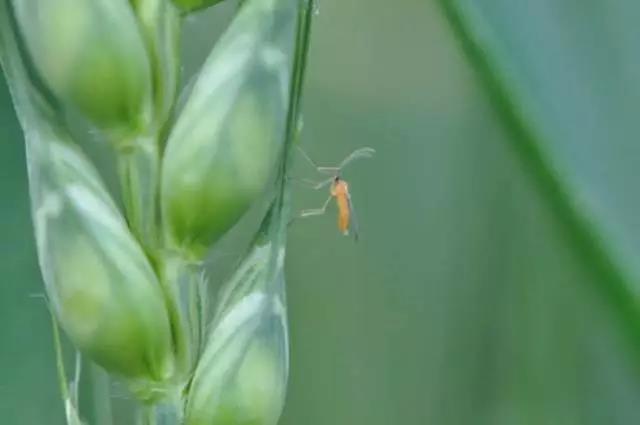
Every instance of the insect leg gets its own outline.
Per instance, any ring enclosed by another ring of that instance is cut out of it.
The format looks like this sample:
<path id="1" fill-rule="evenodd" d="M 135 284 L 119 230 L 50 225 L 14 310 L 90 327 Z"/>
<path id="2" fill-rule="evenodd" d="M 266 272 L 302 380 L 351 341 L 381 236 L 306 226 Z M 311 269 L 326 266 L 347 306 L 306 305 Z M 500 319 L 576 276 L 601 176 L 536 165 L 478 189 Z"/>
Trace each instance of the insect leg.
<path id="1" fill-rule="evenodd" d="M 313 180 L 307 179 L 300 179 L 290 178 L 290 180 L 299 183 L 303 184 L 308 187 L 314 190 L 318 190 L 323 188 L 327 186 L 335 180 L 335 179 L 336 178 L 332 177 L 331 178 L 318 182 Z"/>
<path id="2" fill-rule="evenodd" d="M 323 215 L 326 211 L 329 204 L 333 196 L 330 195 L 327 199 L 322 207 L 317 209 L 310 209 L 304 210 L 299 214 L 299 218 L 303 218 L 306 217 Z"/>
<path id="3" fill-rule="evenodd" d="M 314 168 L 319 172 L 324 173 L 334 174 L 338 172 L 340 168 L 336 167 L 326 167 L 318 166 L 304 150 L 299 146 L 297 146 L 298 149 L 307 162 Z"/>

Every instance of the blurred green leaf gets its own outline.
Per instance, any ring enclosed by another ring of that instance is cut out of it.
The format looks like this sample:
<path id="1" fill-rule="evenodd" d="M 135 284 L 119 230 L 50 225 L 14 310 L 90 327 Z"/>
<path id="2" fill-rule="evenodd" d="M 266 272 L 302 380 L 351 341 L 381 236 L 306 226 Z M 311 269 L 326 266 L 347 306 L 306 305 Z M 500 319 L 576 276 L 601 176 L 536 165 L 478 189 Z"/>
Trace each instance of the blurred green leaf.
<path id="1" fill-rule="evenodd" d="M 633 45 L 626 59 L 616 67 L 601 67 L 608 62 L 602 55 L 615 51 L 619 54 L 625 50 L 623 30 L 610 35 L 605 20 L 603 29 L 602 4 L 581 5 L 580 13 L 575 13 L 577 2 L 537 2 L 531 6 L 527 2 L 499 1 L 474 2 L 463 0 L 439 0 L 444 12 L 506 127 L 512 134 L 511 141 L 524 162 L 535 175 L 539 186 L 554 210 L 571 233 L 575 245 L 600 278 L 597 282 L 616 305 L 640 349 L 640 305 L 637 298 L 640 272 L 634 260 L 638 247 L 640 204 L 628 191 L 628 183 L 634 178 L 640 146 L 635 140 L 635 114 L 629 112 L 628 98 L 619 83 L 626 80 L 629 95 L 635 90 L 627 72 L 640 65 L 639 50 Z M 605 35 L 592 44 L 586 44 L 599 29 Z M 612 4 L 608 12 L 615 15 L 617 6 Z M 633 6 L 629 12 L 640 13 L 640 8 Z"/>

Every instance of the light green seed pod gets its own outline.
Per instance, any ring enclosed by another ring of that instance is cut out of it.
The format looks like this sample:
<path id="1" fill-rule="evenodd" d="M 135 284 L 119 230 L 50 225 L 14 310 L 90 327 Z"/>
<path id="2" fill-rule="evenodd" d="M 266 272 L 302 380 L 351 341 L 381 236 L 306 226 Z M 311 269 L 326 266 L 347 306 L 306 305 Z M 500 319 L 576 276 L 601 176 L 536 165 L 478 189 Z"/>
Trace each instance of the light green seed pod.
<path id="1" fill-rule="evenodd" d="M 206 8 L 222 2 L 224 0 L 172 0 L 175 5 L 182 10 L 186 12 L 190 12 Z"/>
<path id="2" fill-rule="evenodd" d="M 167 380 L 173 373 L 172 343 L 168 316 L 162 291 L 152 267 L 112 201 L 93 167 L 78 150 L 53 131 L 27 133 L 29 177 L 39 261 L 49 301 L 55 315 L 75 346 L 108 371 L 124 376 L 142 392 L 145 388 L 145 382 L 158 383 Z"/>
<path id="3" fill-rule="evenodd" d="M 188 398 L 185 414 L 185 425 L 276 425 L 284 405 L 288 372 L 288 336 L 284 298 L 284 283 L 282 261 L 284 257 L 284 249 L 278 251 L 274 275 L 272 264 L 273 244 L 258 244 L 247 257 L 226 287 L 221 296 L 222 302 L 214 321 L 214 326 L 195 374 Z"/>
<path id="4" fill-rule="evenodd" d="M 170 135 L 163 163 L 162 190 L 162 203 L 168 239 L 178 247 L 199 255 L 236 223 L 263 190 L 282 148 L 288 105 L 297 13 L 300 2 L 296 0 L 246 0 L 229 28 L 210 55 L 194 86 L 193 90 Z"/>
<path id="5" fill-rule="evenodd" d="M 127 0 L 13 0 L 15 15 L 30 57 L 43 81 L 62 102 L 74 107 L 96 126 L 110 131 L 125 132 L 141 131 L 149 123 L 151 108 L 151 75 L 148 55 L 130 4 Z"/>

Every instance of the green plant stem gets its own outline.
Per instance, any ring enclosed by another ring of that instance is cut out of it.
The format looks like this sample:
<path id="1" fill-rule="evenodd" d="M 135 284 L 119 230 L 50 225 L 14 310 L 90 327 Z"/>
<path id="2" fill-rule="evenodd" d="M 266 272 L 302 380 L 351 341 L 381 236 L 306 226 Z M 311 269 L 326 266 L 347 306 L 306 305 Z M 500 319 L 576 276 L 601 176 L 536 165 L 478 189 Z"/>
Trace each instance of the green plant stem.
<path id="1" fill-rule="evenodd" d="M 299 13 L 295 57 L 294 61 L 289 108 L 287 120 L 285 148 L 286 155 L 290 155 L 293 145 L 297 139 L 301 112 L 300 108 L 303 96 L 304 82 L 306 71 L 314 11 L 314 0 L 300 0 L 303 4 Z M 286 160 L 284 166 L 287 166 Z"/>
<path id="2" fill-rule="evenodd" d="M 200 356 L 206 343 L 207 328 L 209 317 L 209 300 L 208 283 L 203 270 L 202 272 L 201 279 L 197 282 L 198 288 L 198 297 L 199 319 L 200 350 L 199 354 Z"/>
<path id="3" fill-rule="evenodd" d="M 91 381 L 92 385 L 95 425 L 114 425 L 111 400 L 110 379 L 107 373 L 97 365 L 91 365 Z"/>
<path id="4" fill-rule="evenodd" d="M 183 423 L 182 412 L 182 403 L 180 394 L 176 392 L 165 400 L 152 406 L 154 425 L 179 425 Z"/>
<path id="5" fill-rule="evenodd" d="M 180 258 L 173 259 L 175 270 L 175 280 L 174 284 L 177 285 L 180 299 L 180 307 L 183 315 L 186 319 L 186 324 L 189 335 L 190 357 L 190 365 L 194 367 L 204 342 L 203 327 L 202 321 L 205 315 L 204 309 L 206 294 L 202 292 L 203 288 L 202 282 L 204 274 L 204 266 L 200 263 L 196 263 Z"/>
<path id="6" fill-rule="evenodd" d="M 637 273 L 615 254 L 609 235 L 586 205 L 574 196 L 575 189 L 547 149 L 553 143 L 542 131 L 529 107 L 531 103 L 524 92 L 519 89 L 513 78 L 508 72 L 496 42 L 491 35 L 491 29 L 475 9 L 472 1 L 465 5 L 459 0 L 438 0 L 442 10 L 481 82 L 485 87 L 496 110 L 511 133 L 513 146 L 536 179 L 557 216 L 568 231 L 571 238 L 597 274 L 598 289 L 610 300 L 633 341 L 636 355 L 640 361 L 640 308 L 634 282 L 639 281 Z"/>
<path id="7" fill-rule="evenodd" d="M 70 394 L 66 372 L 64 362 L 64 357 L 61 340 L 59 326 L 58 328 L 57 320 L 51 311 L 51 318 L 53 338 L 54 348 L 56 360 L 56 368 L 62 397 L 65 403 L 70 399 Z"/>
<path id="8" fill-rule="evenodd" d="M 78 415 L 77 406 L 78 386 L 79 372 L 77 369 L 74 384 L 74 388 L 70 389 L 66 373 L 64 362 L 64 356 L 58 323 L 52 311 L 51 316 L 53 331 L 53 338 L 56 361 L 56 366 L 61 394 L 63 399 L 65 410 L 65 414 L 67 425 L 83 425 Z"/>
<path id="9" fill-rule="evenodd" d="M 301 106 L 304 88 L 304 83 L 311 35 L 312 21 L 314 14 L 314 5 L 313 0 L 300 0 L 300 7 L 298 15 L 297 30 L 292 76 L 290 88 L 289 106 L 287 116 L 285 140 L 278 176 L 276 193 L 274 201 L 267 214 L 265 221 L 268 225 L 267 236 L 270 242 L 276 249 L 271 250 L 269 261 L 268 281 L 276 283 L 277 279 L 275 278 L 281 263 L 278 257 L 283 253 L 278 247 L 284 248 L 286 244 L 287 230 L 290 219 L 290 181 L 287 176 L 289 168 L 293 159 L 294 146 L 299 140 L 301 128 Z"/>
<path id="10" fill-rule="evenodd" d="M 155 410 L 153 406 L 151 405 L 143 405 L 140 410 L 141 417 L 140 421 L 141 425 L 156 425 L 156 421 Z"/>
<path id="11" fill-rule="evenodd" d="M 118 172 L 120 179 L 122 197 L 129 227 L 140 242 L 145 250 L 150 256 L 154 256 L 157 250 L 158 238 L 158 189 L 160 162 L 158 143 L 156 137 L 151 136 L 137 138 L 132 142 L 121 147 L 118 152 Z"/>
<path id="12" fill-rule="evenodd" d="M 296 47 L 290 91 L 289 108 L 287 116 L 286 131 L 282 162 L 279 174 L 280 194 L 281 197 L 285 195 L 287 183 L 287 176 L 288 168 L 292 160 L 293 148 L 299 137 L 301 117 L 301 104 L 303 95 L 305 78 L 314 12 L 314 0 L 300 0 L 302 5 L 299 11 L 297 28 Z M 288 216 L 283 218 L 288 220 Z"/>
<path id="13" fill-rule="evenodd" d="M 154 102 L 154 119 L 159 137 L 160 145 L 162 145 L 167 132 L 171 125 L 171 117 L 175 104 L 176 97 L 179 87 L 180 61 L 180 44 L 182 25 L 182 19 L 178 10 L 170 1 L 162 0 L 132 0 L 132 4 L 140 23 L 149 55 L 152 72 L 152 82 Z"/>
<path id="14" fill-rule="evenodd" d="M 191 333 L 192 346 L 194 351 L 193 355 L 197 360 L 203 348 L 205 341 L 205 332 L 207 316 L 207 291 L 204 267 L 200 264 L 189 265 L 187 288 L 188 294 L 189 325 Z"/>
<path id="15" fill-rule="evenodd" d="M 160 281 L 164 292 L 167 309 L 169 313 L 174 350 L 177 368 L 176 375 L 178 381 L 186 379 L 190 372 L 192 367 L 192 360 L 191 343 L 190 339 L 191 333 L 189 322 L 188 309 L 184 307 L 183 297 L 184 291 L 184 282 L 189 280 L 188 271 L 188 267 L 180 257 L 174 256 L 167 256 L 163 261 Z"/>

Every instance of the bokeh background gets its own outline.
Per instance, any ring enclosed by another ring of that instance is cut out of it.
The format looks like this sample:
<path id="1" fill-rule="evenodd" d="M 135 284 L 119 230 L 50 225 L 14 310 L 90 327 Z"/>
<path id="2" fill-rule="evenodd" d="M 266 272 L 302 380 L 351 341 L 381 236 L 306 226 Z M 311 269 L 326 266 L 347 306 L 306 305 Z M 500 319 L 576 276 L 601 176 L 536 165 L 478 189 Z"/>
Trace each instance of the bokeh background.
<path id="1" fill-rule="evenodd" d="M 639 144 L 640 77 L 640 2 L 629 0 L 320 0 L 314 30 L 305 101 L 304 149 L 320 163 L 335 164 L 355 148 L 368 145 L 378 150 L 375 159 L 352 164 L 343 175 L 350 183 L 362 233 L 359 244 L 337 233 L 334 214 L 295 223 L 291 228 L 287 271 L 292 351 L 290 388 L 282 425 L 509 425 L 636 424 L 640 418 L 640 310 L 638 306 L 640 237 Z M 50 320 L 43 301 L 30 220 L 22 139 L 4 82 L 0 92 L 0 421 L 7 425 L 63 424 L 63 419 L 55 372 Z M 196 70 L 235 8 L 231 1 L 188 21 L 184 40 L 185 78 Z M 296 189 L 296 208 L 319 207 L 326 194 Z M 464 33 L 488 47 L 480 57 L 465 50 Z M 496 76 L 510 88 L 505 101 L 490 82 Z M 462 22 L 454 19 L 447 3 L 462 10 Z M 298 166 L 301 176 L 314 176 L 302 161 Z M 226 260 L 223 254 L 212 260 L 213 267 Z"/>

